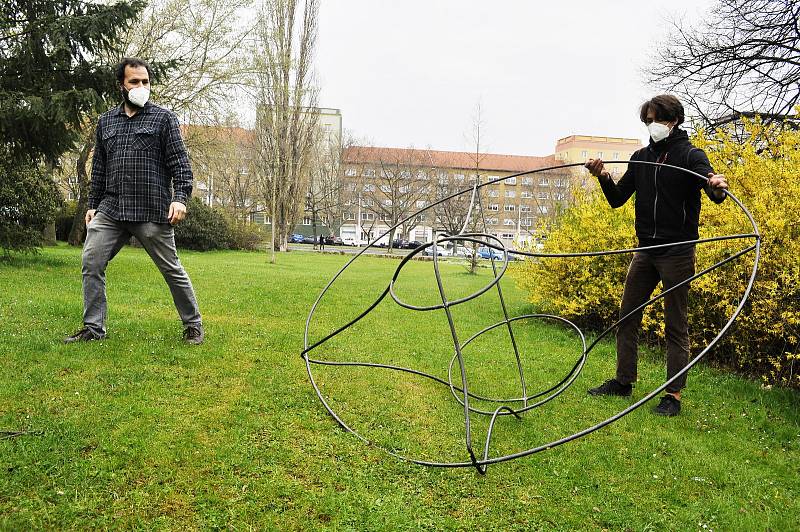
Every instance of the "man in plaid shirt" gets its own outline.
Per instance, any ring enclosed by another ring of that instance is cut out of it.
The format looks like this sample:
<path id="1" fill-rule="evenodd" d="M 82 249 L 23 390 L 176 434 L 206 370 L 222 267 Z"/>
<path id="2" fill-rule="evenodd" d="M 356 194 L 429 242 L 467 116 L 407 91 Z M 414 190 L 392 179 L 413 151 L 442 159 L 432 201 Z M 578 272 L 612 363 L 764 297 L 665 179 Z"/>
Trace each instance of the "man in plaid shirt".
<path id="1" fill-rule="evenodd" d="M 150 66 L 141 60 L 126 58 L 117 66 L 117 76 L 124 102 L 101 116 L 97 128 L 92 170 L 92 179 L 86 216 L 87 235 L 83 253 L 84 328 L 64 339 L 67 343 L 105 338 L 106 305 L 105 270 L 108 263 L 133 235 L 141 243 L 166 280 L 184 328 L 183 338 L 190 344 L 201 344 L 204 338 L 201 317 L 191 282 L 177 256 L 172 227 L 185 218 L 187 201 L 191 195 L 193 178 L 187 152 L 182 140 L 176 115 L 172 112 L 149 102 Z"/>

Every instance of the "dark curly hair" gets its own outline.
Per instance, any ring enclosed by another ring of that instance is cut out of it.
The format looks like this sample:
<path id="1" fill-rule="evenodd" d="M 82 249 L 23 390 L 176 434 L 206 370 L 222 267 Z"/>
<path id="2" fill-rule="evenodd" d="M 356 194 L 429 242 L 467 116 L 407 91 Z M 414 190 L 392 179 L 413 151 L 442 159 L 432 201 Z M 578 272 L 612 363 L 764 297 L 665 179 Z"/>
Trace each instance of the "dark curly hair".
<path id="1" fill-rule="evenodd" d="M 669 122 L 676 121 L 678 126 L 684 122 L 684 109 L 682 104 L 675 96 L 667 94 L 662 94 L 654 97 L 643 103 L 640 109 L 640 118 L 643 123 L 647 123 L 647 115 L 649 110 L 652 109 L 656 120 Z"/>
<path id="2" fill-rule="evenodd" d="M 124 80 L 125 70 L 126 66 L 137 67 L 145 67 L 150 78 L 152 78 L 153 74 L 151 67 L 147 62 L 137 58 L 130 58 L 124 57 L 116 67 L 116 78 L 119 84 L 122 84 Z"/>

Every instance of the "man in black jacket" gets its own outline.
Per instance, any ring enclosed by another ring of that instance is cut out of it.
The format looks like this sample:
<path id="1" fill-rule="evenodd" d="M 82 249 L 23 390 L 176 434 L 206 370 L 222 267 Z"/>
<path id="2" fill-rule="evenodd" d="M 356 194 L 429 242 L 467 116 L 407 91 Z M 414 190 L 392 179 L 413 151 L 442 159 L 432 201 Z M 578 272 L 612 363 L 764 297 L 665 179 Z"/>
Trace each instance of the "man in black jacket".
<path id="1" fill-rule="evenodd" d="M 630 160 L 664 163 L 693 171 L 709 178 L 704 180 L 685 172 L 667 167 L 631 164 L 620 180 L 615 183 L 600 159 L 590 159 L 585 166 L 598 179 L 603 192 L 612 208 L 620 207 L 635 193 L 635 228 L 640 247 L 665 246 L 636 252 L 629 266 L 620 309 L 621 319 L 650 298 L 660 280 L 665 291 L 695 274 L 695 243 L 670 245 L 699 239 L 698 230 L 702 188 L 714 203 L 723 202 L 728 185 L 724 176 L 715 174 L 705 153 L 691 144 L 685 131 L 678 128 L 684 119 L 683 105 L 672 95 L 659 95 L 641 105 L 640 117 L 650 133 L 650 144 L 633 154 Z M 620 324 L 617 333 L 617 376 L 588 391 L 592 395 L 630 396 L 637 377 L 638 334 L 643 314 L 639 311 Z M 671 379 L 687 365 L 689 356 L 688 311 L 688 283 L 665 296 L 665 333 L 667 348 L 667 378 Z M 686 386 L 686 373 L 666 387 L 666 394 L 654 411 L 659 415 L 674 416 L 680 412 L 681 389 Z"/>

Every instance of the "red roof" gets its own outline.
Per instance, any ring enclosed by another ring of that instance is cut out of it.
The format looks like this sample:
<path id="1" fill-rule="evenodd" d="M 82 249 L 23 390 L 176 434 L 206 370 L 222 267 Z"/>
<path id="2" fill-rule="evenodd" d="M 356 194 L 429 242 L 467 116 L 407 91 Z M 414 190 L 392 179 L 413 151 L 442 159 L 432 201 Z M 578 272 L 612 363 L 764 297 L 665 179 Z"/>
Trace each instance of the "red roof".
<path id="1" fill-rule="evenodd" d="M 416 149 L 410 148 L 393 148 L 358 146 L 345 148 L 342 159 L 344 163 L 355 164 L 363 164 L 396 163 L 431 167 L 469 169 L 475 169 L 476 154 L 468 152 L 458 152 Z M 542 157 L 532 156 L 512 155 L 481 153 L 478 157 L 480 170 L 491 171 L 523 172 L 529 170 L 562 164 L 552 155 Z"/>

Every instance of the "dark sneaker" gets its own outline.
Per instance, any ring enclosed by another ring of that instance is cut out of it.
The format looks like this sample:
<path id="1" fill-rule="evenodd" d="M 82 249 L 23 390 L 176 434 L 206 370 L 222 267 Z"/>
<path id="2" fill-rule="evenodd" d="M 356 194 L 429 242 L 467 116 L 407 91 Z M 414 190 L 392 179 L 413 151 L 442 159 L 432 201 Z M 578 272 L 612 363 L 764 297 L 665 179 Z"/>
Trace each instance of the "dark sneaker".
<path id="1" fill-rule="evenodd" d="M 193 345 L 198 345 L 203 343 L 204 339 L 204 331 L 202 325 L 189 325 L 184 329 L 183 334 L 183 338 L 186 343 Z"/>
<path id="2" fill-rule="evenodd" d="M 104 339 L 106 335 L 98 335 L 93 332 L 87 328 L 83 328 L 72 335 L 67 337 L 63 339 L 63 342 L 67 344 L 70 343 L 87 341 L 100 340 Z"/>
<path id="3" fill-rule="evenodd" d="M 673 396 L 668 394 L 662 397 L 660 402 L 653 410 L 653 412 L 659 415 L 671 417 L 679 414 L 681 407 L 681 402 Z"/>
<path id="4" fill-rule="evenodd" d="M 632 385 L 630 384 L 625 385 L 613 378 L 608 380 L 599 386 L 588 390 L 588 394 L 595 396 L 607 395 L 616 396 L 627 397 L 631 396 L 632 390 Z"/>

